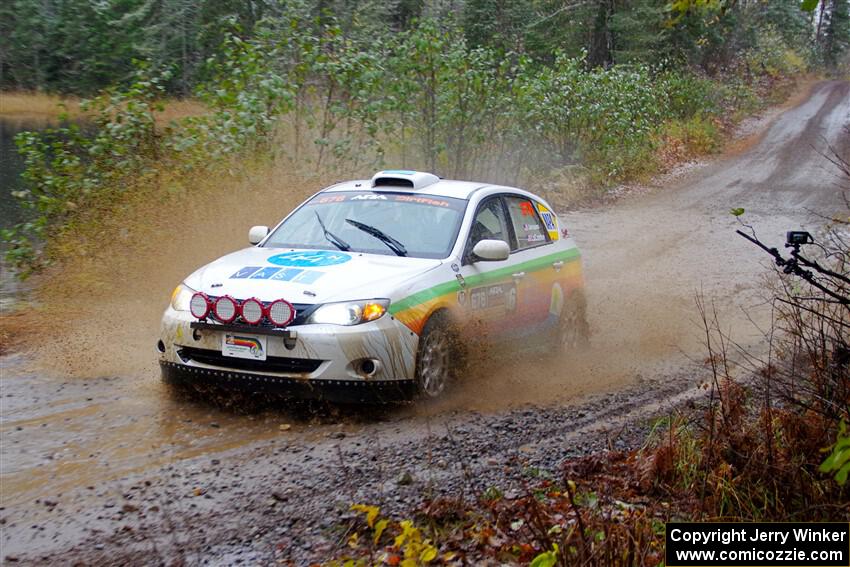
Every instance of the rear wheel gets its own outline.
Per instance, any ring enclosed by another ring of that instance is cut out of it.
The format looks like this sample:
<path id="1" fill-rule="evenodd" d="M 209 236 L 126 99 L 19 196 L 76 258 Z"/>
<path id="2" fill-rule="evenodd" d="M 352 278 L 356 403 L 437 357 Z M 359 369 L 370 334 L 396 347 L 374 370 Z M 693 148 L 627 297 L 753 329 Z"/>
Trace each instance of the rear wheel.
<path id="1" fill-rule="evenodd" d="M 416 384 L 419 397 L 427 399 L 435 399 L 441 396 L 450 385 L 454 378 L 460 363 L 460 359 L 456 333 L 443 315 L 437 314 L 429 319 L 420 337 L 416 368 Z"/>
<path id="2" fill-rule="evenodd" d="M 586 302 L 583 292 L 575 291 L 566 299 L 560 315 L 553 342 L 553 347 L 559 351 L 571 351 L 588 345 L 589 339 L 589 327 L 586 316 Z"/>

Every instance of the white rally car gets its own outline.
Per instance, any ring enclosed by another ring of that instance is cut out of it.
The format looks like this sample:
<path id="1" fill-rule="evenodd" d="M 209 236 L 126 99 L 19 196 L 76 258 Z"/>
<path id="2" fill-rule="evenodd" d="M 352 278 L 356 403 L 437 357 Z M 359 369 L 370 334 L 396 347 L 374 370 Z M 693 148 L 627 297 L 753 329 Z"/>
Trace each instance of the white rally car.
<path id="1" fill-rule="evenodd" d="M 298 207 L 274 228 L 252 227 L 248 239 L 254 246 L 229 254 L 195 271 L 176 288 L 164 314 L 159 349 L 164 380 L 174 383 L 234 387 L 258 392 L 271 390 L 298 397 L 342 401 L 383 401 L 441 395 L 458 371 L 465 332 L 512 343 L 527 338 L 559 347 L 575 345 L 586 336 L 581 259 L 574 242 L 544 199 L 521 189 L 483 183 L 443 180 L 433 174 L 410 171 L 381 171 L 368 180 L 344 182 L 322 190 Z"/>

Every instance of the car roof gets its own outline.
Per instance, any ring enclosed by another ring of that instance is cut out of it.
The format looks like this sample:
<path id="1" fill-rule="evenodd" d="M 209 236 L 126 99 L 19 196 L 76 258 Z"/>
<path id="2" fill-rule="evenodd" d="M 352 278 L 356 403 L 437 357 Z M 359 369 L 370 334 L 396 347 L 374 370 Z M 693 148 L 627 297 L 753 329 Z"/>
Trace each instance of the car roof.
<path id="1" fill-rule="evenodd" d="M 496 186 L 488 183 L 442 179 L 429 173 L 405 170 L 390 170 L 377 172 L 372 179 L 346 181 L 335 184 L 322 190 L 322 192 L 335 192 L 356 191 L 395 192 L 467 199 L 477 190 Z M 499 187 L 506 190 L 515 190 L 515 188 Z"/>
<path id="2" fill-rule="evenodd" d="M 489 187 L 490 184 L 474 182 L 450 180 L 441 180 L 422 189 L 414 189 L 396 186 L 371 187 L 371 180 L 353 180 L 339 183 L 321 190 L 324 192 L 333 192 L 356 191 L 396 192 L 468 199 L 472 193 L 479 189 Z"/>

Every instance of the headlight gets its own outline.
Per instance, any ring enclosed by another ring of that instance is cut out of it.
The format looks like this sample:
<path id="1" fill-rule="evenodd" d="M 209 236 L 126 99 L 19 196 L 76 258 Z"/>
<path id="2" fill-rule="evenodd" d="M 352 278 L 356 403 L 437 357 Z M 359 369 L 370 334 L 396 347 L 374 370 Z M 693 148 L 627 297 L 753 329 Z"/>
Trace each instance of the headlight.
<path id="1" fill-rule="evenodd" d="M 383 316 L 389 305 L 389 300 L 383 299 L 366 300 L 325 304 L 318 308 L 308 319 L 307 323 L 324 324 L 332 324 L 350 326 L 376 320 Z"/>
<path id="2" fill-rule="evenodd" d="M 196 291 L 181 283 L 174 290 L 171 297 L 171 307 L 177 311 L 189 311 L 191 298 Z"/>

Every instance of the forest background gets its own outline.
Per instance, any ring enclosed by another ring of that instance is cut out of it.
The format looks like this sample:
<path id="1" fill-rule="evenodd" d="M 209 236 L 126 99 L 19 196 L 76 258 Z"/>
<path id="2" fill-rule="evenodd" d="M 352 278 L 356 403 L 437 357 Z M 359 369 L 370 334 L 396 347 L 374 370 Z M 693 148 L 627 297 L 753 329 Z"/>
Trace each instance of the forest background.
<path id="1" fill-rule="evenodd" d="M 565 206 L 621 181 L 653 173 L 674 162 L 718 149 L 725 129 L 737 119 L 785 96 L 792 81 L 813 68 L 840 72 L 850 40 L 850 4 L 845 0 L 679 0 L 672 3 L 660 0 L 437 0 L 356 1 L 278 0 L 16 0 L 0 6 L 0 89 L 94 97 L 68 109 L 84 114 L 88 129 L 75 122 L 18 137 L 18 148 L 26 160 L 25 187 L 14 194 L 29 213 L 28 219 L 3 233 L 9 262 L 22 276 L 39 269 L 56 256 L 46 235 L 63 235 L 68 228 L 100 223 L 113 205 L 124 211 L 129 194 L 180 195 L 192 190 L 199 171 L 243 175 L 245 168 L 285 162 L 301 175 L 363 175 L 385 166 L 428 170 L 450 178 L 471 178 L 533 187 Z M 164 112 L 178 98 L 191 98 L 193 111 Z M 7 91 L 5 107 L 16 102 Z"/>

